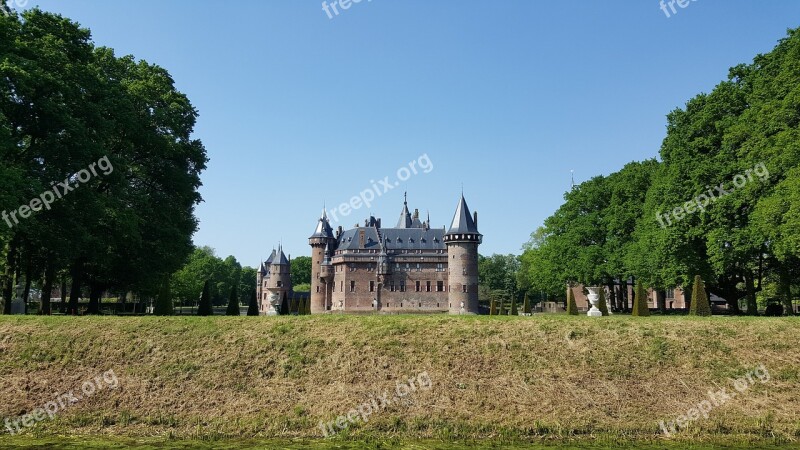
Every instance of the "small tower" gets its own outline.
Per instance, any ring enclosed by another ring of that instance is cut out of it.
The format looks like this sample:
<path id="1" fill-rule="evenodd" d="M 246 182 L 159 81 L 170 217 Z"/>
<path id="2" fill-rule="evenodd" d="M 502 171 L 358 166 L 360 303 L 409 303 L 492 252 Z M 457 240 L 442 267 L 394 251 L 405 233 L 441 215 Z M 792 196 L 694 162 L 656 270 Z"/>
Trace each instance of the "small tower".
<path id="1" fill-rule="evenodd" d="M 319 220 L 314 233 L 309 239 L 309 244 L 312 248 L 311 304 L 311 310 L 312 314 L 324 313 L 329 310 L 333 283 L 333 269 L 331 262 L 336 241 L 325 210 L 323 209 L 322 214 Z"/>
<path id="2" fill-rule="evenodd" d="M 269 259 L 263 264 L 258 278 L 262 291 L 260 302 L 262 313 L 269 313 L 274 311 L 274 306 L 279 306 L 283 304 L 284 300 L 288 302 L 291 298 L 292 292 L 292 287 L 290 271 L 290 262 L 286 257 L 280 245 L 277 251 L 274 249 Z"/>
<path id="3" fill-rule="evenodd" d="M 448 264 L 449 272 L 448 276 L 449 292 L 448 297 L 450 314 L 475 314 L 479 313 L 478 290 L 478 247 L 482 242 L 482 236 L 478 230 L 477 212 L 472 216 L 462 193 L 462 195 L 450 227 L 443 238 L 448 250 Z"/>

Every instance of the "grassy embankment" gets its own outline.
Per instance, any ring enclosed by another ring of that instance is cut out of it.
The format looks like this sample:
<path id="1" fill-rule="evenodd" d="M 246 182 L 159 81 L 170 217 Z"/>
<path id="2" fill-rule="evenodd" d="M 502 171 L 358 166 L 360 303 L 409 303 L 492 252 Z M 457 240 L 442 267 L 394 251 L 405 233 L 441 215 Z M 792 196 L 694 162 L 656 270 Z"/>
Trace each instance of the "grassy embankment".
<path id="1" fill-rule="evenodd" d="M 339 433 L 336 439 L 375 442 L 449 441 L 534 442 L 599 441 L 741 443 L 788 443 L 800 441 L 800 320 L 756 318 L 612 317 L 592 320 L 585 317 L 539 316 L 531 318 L 415 316 L 315 316 L 267 318 L 138 318 L 2 317 L 0 328 L 0 420 L 18 417 L 55 399 L 56 394 L 81 388 L 82 383 L 112 369 L 117 377 L 119 388 L 104 390 L 29 428 L 22 437 L 11 437 L 0 430 L 0 442 L 21 443 L 60 436 L 154 437 L 161 439 L 197 439 L 219 443 L 228 439 L 321 439 L 320 420 L 329 421 L 388 391 L 393 396 L 396 383 L 426 371 L 432 382 L 431 390 L 420 390 Z M 730 379 L 742 376 L 763 362 L 771 377 L 767 383 L 756 382 L 747 390 L 668 440 L 660 432 L 658 421 L 672 421 L 706 398 L 708 390 L 723 388 L 736 392 Z"/>

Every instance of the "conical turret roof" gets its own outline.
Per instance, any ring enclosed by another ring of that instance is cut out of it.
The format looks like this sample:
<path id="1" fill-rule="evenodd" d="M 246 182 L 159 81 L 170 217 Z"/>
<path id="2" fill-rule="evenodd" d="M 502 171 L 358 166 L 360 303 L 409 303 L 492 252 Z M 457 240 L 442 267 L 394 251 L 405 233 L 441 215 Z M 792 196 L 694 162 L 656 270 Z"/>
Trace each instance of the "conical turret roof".
<path id="1" fill-rule="evenodd" d="M 462 193 L 462 195 L 452 222 L 447 234 L 456 234 L 479 233 L 477 226 Z"/>

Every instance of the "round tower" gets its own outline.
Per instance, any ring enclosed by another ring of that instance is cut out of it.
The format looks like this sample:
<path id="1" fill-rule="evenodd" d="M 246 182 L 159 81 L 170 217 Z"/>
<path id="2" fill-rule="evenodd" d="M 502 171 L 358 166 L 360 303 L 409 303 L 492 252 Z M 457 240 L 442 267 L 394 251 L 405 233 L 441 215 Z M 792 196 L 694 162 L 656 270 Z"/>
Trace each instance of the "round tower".
<path id="1" fill-rule="evenodd" d="M 266 263 L 268 270 L 268 277 L 266 280 L 268 301 L 274 302 L 277 296 L 278 305 L 283 305 L 285 301 L 290 302 L 292 293 L 292 286 L 290 270 L 290 262 L 286 257 L 281 246 L 277 249 Z"/>
<path id="2" fill-rule="evenodd" d="M 333 274 L 333 267 L 331 263 L 331 259 L 333 255 L 333 247 L 336 241 L 324 208 L 314 233 L 309 239 L 309 244 L 312 248 L 311 301 L 311 310 L 312 314 L 324 313 L 330 309 L 330 292 L 332 292 Z"/>
<path id="3" fill-rule="evenodd" d="M 478 232 L 477 214 L 471 215 L 463 194 L 461 198 L 450 228 L 443 238 L 448 250 L 448 297 L 450 314 L 475 314 L 479 313 L 478 280 L 478 248 L 482 241 L 482 235 Z"/>

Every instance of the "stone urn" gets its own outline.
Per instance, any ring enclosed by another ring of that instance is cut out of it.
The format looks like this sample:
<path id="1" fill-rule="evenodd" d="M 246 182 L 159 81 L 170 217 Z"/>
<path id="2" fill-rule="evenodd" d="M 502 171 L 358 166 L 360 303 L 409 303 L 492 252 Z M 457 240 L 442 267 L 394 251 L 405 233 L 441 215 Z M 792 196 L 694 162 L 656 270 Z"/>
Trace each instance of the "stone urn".
<path id="1" fill-rule="evenodd" d="M 587 316 L 594 317 L 601 317 L 602 313 L 597 307 L 599 300 L 600 290 L 604 288 L 600 287 L 587 287 L 588 292 L 589 290 L 588 298 L 592 306 L 590 310 L 588 311 Z"/>
<path id="2" fill-rule="evenodd" d="M 280 295 L 277 293 L 273 293 L 269 295 L 269 304 L 268 309 L 266 313 L 269 316 L 277 316 L 280 303 Z"/>

